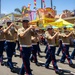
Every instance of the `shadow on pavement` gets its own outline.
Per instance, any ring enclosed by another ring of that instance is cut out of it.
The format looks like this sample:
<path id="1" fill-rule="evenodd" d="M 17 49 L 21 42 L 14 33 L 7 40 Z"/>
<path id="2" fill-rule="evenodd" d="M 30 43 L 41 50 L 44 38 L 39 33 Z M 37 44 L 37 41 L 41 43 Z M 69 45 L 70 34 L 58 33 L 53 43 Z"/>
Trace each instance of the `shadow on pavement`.
<path id="1" fill-rule="evenodd" d="M 70 72 L 72 71 L 67 70 L 59 69 L 60 71 L 58 75 L 75 75 Z M 54 70 L 54 68 L 50 67 L 46 69 Z"/>
<path id="2" fill-rule="evenodd" d="M 3 61 L 5 67 L 6 65 L 8 68 L 8 66 L 7 62 Z M 13 66 L 16 66 L 18 64 L 15 62 L 13 62 Z"/>
<path id="3" fill-rule="evenodd" d="M 58 74 L 61 75 L 75 75 L 70 72 L 72 71 L 60 69 L 61 72 L 62 70 L 62 74 Z"/>

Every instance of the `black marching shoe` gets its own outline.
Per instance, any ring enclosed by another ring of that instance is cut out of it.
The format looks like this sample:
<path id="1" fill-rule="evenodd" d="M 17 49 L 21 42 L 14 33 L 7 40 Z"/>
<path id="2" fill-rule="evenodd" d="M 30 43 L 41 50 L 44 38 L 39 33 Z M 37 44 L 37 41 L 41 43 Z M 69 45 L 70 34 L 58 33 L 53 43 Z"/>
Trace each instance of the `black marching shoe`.
<path id="1" fill-rule="evenodd" d="M 61 72 L 59 69 L 54 72 L 57 74 L 62 74 L 62 70 Z"/>
<path id="2" fill-rule="evenodd" d="M 59 56 L 59 54 L 55 54 L 58 56 Z"/>
<path id="3" fill-rule="evenodd" d="M 69 66 L 72 67 L 75 65 L 73 63 L 69 63 Z"/>
<path id="4" fill-rule="evenodd" d="M 15 69 L 14 68 L 15 67 L 11 68 L 11 72 L 14 72 L 15 74 Z"/>
<path id="5" fill-rule="evenodd" d="M 4 62 L 2 60 L 1 65 L 2 66 L 4 66 Z"/>
<path id="6" fill-rule="evenodd" d="M 49 66 L 45 66 L 45 68 L 49 69 Z"/>
<path id="7" fill-rule="evenodd" d="M 38 62 L 34 63 L 38 66 L 40 66 L 40 64 Z"/>

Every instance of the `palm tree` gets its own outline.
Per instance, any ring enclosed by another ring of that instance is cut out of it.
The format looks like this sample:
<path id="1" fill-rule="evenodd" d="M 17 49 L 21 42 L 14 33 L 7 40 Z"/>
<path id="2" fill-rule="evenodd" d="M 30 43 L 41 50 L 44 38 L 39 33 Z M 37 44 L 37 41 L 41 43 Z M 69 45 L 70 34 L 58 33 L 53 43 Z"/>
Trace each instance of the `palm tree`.
<path id="1" fill-rule="evenodd" d="M 28 12 L 26 5 L 25 7 L 24 5 L 21 9 L 17 8 L 14 10 L 16 12 L 20 14 L 22 14 L 23 10 L 25 14 L 26 13 Z"/>
<path id="2" fill-rule="evenodd" d="M 17 7 L 14 11 L 20 14 L 22 14 L 22 10 L 21 10 L 18 8 Z"/>
<path id="3" fill-rule="evenodd" d="M 71 13 L 72 13 L 70 10 L 66 9 L 67 10 L 63 10 L 63 14 L 65 15 L 65 18 L 70 17 L 71 17 Z"/>

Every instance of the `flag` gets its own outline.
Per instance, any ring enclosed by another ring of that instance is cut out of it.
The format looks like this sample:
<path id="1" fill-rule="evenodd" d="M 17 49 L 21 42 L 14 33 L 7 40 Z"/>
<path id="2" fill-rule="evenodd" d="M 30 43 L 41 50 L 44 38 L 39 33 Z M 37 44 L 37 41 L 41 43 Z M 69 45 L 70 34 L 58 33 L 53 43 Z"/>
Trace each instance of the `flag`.
<path id="1" fill-rule="evenodd" d="M 34 0 L 34 9 L 36 9 L 36 0 Z"/>
<path id="2" fill-rule="evenodd" d="M 31 10 L 30 9 L 31 4 L 29 2 L 27 9 L 27 10 Z"/>
<path id="3" fill-rule="evenodd" d="M 42 0 L 43 4 L 44 4 L 44 8 L 46 8 L 45 0 Z"/>
<path id="4" fill-rule="evenodd" d="M 24 15 L 25 14 L 26 6 L 23 6 L 22 11 L 22 15 Z"/>
<path id="5" fill-rule="evenodd" d="M 44 1 L 44 8 L 46 8 L 46 5 Z"/>
<path id="6" fill-rule="evenodd" d="M 46 1 L 42 0 L 43 3 Z"/>

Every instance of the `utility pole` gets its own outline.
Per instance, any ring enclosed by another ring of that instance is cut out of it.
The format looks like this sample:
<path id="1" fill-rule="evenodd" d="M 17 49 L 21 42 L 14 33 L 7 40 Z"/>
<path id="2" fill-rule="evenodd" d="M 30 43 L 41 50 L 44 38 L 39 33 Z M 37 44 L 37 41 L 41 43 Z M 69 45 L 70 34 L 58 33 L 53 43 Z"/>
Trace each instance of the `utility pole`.
<path id="1" fill-rule="evenodd" d="M 1 0 L 0 1 L 0 16 L 1 14 Z"/>
<path id="2" fill-rule="evenodd" d="M 41 8 L 43 8 L 43 4 L 42 0 L 41 1 Z"/>
<path id="3" fill-rule="evenodd" d="M 51 8 L 53 8 L 53 4 L 52 0 L 50 0 Z"/>

